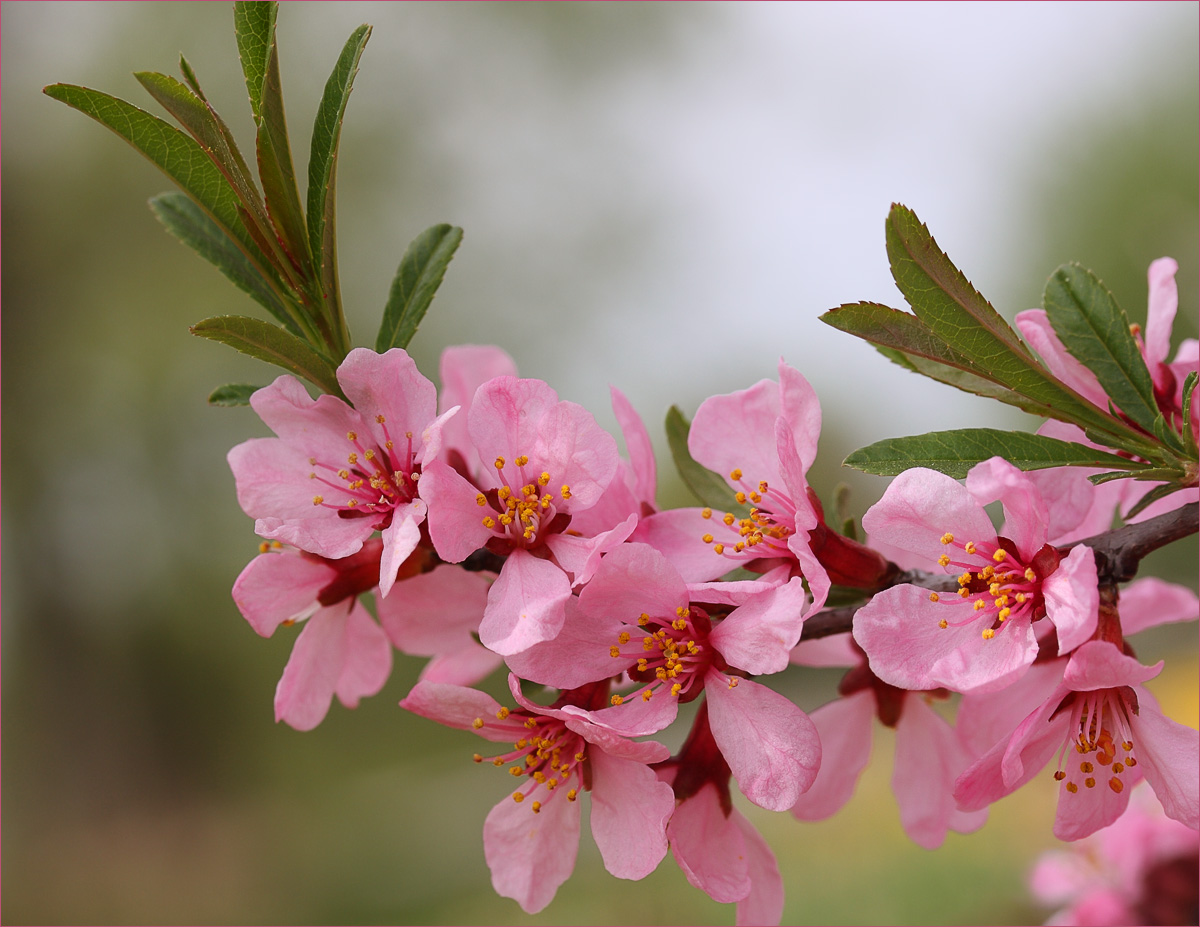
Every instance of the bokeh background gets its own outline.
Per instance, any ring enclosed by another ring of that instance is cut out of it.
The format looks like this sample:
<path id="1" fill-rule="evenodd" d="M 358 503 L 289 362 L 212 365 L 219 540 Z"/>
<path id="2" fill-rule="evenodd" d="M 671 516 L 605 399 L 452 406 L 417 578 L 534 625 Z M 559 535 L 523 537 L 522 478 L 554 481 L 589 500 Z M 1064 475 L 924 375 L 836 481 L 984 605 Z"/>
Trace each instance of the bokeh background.
<path id="1" fill-rule="evenodd" d="M 691 414 L 702 399 L 773 375 L 780 354 L 806 373 L 823 399 L 825 427 L 813 482 L 826 499 L 843 479 L 861 516 L 884 483 L 838 469 L 848 451 L 882 437 L 977 423 L 1032 424 L 891 366 L 867 347 L 816 322 L 818 313 L 846 301 L 901 302 L 888 277 L 882 223 L 892 200 L 915 208 L 953 258 L 1006 316 L 1038 304 L 1044 280 L 1059 263 L 1076 259 L 1098 271 L 1134 320 L 1145 319 L 1145 267 L 1164 253 L 1180 259 L 1177 339 L 1197 334 L 1197 4 L 284 4 L 279 27 L 285 95 L 300 168 L 320 90 L 345 37 L 364 20 L 376 26 L 349 106 L 338 179 L 342 281 L 355 340 L 369 344 L 406 242 L 435 221 L 463 225 L 467 237 L 411 350 L 431 377 L 445 345 L 494 342 L 611 427 L 607 387 L 619 385 L 647 420 L 660 450 L 661 504 L 687 504 L 665 452 L 660 421 L 672 402 Z M 595 923 L 732 923 L 733 913 L 689 887 L 670 857 L 643 883 L 615 883 L 586 835 L 574 877 L 536 918 L 491 893 L 479 836 L 484 816 L 506 787 L 469 761 L 475 742 L 397 709 L 421 664 L 403 656 L 383 694 L 303 735 L 272 722 L 271 696 L 293 638 L 259 639 L 236 613 L 227 589 L 257 545 L 223 458 L 230 445 L 266 432 L 250 411 L 208 408 L 204 397 L 222 382 L 269 382 L 274 370 L 189 335 L 187 325 L 210 315 L 256 311 L 246 298 L 158 227 L 144 201 L 171 184 L 109 132 L 39 93 L 59 80 L 104 89 L 152 109 L 130 71 L 173 71 L 184 50 L 217 108 L 248 146 L 250 122 L 227 3 L 3 3 L 3 75 L 3 920 L 8 923 Z M 873 761 L 850 804 L 833 821 L 804 825 L 745 806 L 780 858 L 790 923 L 1030 923 L 1047 916 L 1027 899 L 1023 879 L 1036 852 L 1049 846 L 1054 790 L 1049 774 L 995 807 L 986 828 L 929 853 L 905 841 L 889 791 L 890 739 L 879 729 Z M 1141 635 L 1139 657 L 1169 661 L 1151 688 L 1174 718 L 1197 725 L 1196 625 Z M 831 697 L 838 673 L 781 679 L 778 686 L 809 710 Z M 1153 572 L 1196 586 L 1195 538 L 1150 562 Z"/>

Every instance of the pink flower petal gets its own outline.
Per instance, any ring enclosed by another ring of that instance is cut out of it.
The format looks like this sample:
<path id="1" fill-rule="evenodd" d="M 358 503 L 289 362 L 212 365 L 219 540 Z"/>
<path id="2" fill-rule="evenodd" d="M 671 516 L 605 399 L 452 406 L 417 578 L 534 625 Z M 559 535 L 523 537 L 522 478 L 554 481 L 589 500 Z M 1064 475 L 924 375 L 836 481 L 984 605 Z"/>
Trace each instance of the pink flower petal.
<path id="1" fill-rule="evenodd" d="M 853 644 L 851 634 L 846 633 L 801 641 L 791 654 L 790 661 L 796 665 L 815 667 L 849 667 L 858 664 L 861 658 L 860 653 Z"/>
<path id="2" fill-rule="evenodd" d="M 603 555 L 620 547 L 637 526 L 638 517 L 631 514 L 620 524 L 593 537 L 577 537 L 571 534 L 561 533 L 547 535 L 545 543 L 562 569 L 571 574 L 575 585 L 588 583 L 599 566 Z"/>
<path id="3" fill-rule="evenodd" d="M 487 542 L 493 533 L 481 522 L 487 511 L 477 503 L 478 489 L 444 463 L 436 460 L 423 471 L 418 485 L 421 496 L 428 506 L 427 521 L 431 541 L 442 559 L 452 563 L 460 562 Z"/>
<path id="4" fill-rule="evenodd" d="M 1059 691 L 1019 725 L 1011 738 L 1001 740 L 966 769 L 955 782 L 954 796 L 959 808 L 965 811 L 979 810 L 1009 794 L 1033 778 L 1060 749 L 1066 737 L 1070 719 L 1067 714 L 1052 715 L 1068 690 L 1062 686 Z"/>
<path id="5" fill-rule="evenodd" d="M 1195 830 L 1200 829 L 1200 781 L 1196 776 L 1200 762 L 1200 734 L 1195 730 L 1165 717 L 1161 712 L 1139 693 L 1141 711 L 1131 720 L 1140 770 L 1153 788 L 1167 815 Z"/>
<path id="6" fill-rule="evenodd" d="M 304 557 L 294 551 L 259 554 L 246 566 L 233 585 L 232 594 L 236 605 L 255 631 L 263 637 L 270 637 L 281 622 L 308 617 L 318 607 L 317 597 L 321 589 L 336 577 L 336 571 L 321 561 Z"/>
<path id="7" fill-rule="evenodd" d="M 644 612 L 654 615 L 673 615 L 678 607 L 688 605 L 688 590 L 678 573 L 662 554 L 645 544 L 629 543 L 621 546 L 606 556 L 588 585 L 580 592 L 579 603 L 582 611 L 595 619 L 606 614 L 630 624 L 636 624 L 638 617 Z"/>
<path id="8" fill-rule="evenodd" d="M 1197 620 L 1200 615 L 1200 604 L 1195 593 L 1186 587 L 1153 577 L 1148 577 L 1132 582 L 1120 592 L 1119 608 L 1122 631 L 1127 636 L 1145 629 L 1167 623 Z"/>
<path id="9" fill-rule="evenodd" d="M 737 902 L 735 925 L 778 925 L 782 919 L 784 903 L 784 887 L 776 859 L 768 844 L 750 822 L 734 808 L 730 816 L 743 836 L 747 872 L 751 881 L 751 890 L 745 898 Z"/>
<path id="10" fill-rule="evenodd" d="M 380 595 L 386 598 L 395 583 L 397 574 L 401 566 L 416 548 L 420 540 L 420 525 L 425 519 L 427 509 L 426 503 L 419 499 L 414 499 L 405 505 L 394 510 L 391 524 L 382 533 L 383 548 L 380 564 L 380 576 L 379 585 Z"/>
<path id="11" fill-rule="evenodd" d="M 623 436 L 634 478 L 633 492 L 638 501 L 653 505 L 655 501 L 657 481 L 655 456 L 649 434 L 640 416 L 622 393 L 614 387 L 610 387 L 612 407 Z"/>
<path id="12" fill-rule="evenodd" d="M 393 663 L 392 648 L 385 633 L 361 604 L 356 601 L 347 618 L 344 634 L 345 646 L 345 655 L 334 693 L 346 708 L 355 708 L 361 698 L 377 694 L 383 687 L 391 673 Z"/>
<path id="13" fill-rule="evenodd" d="M 1144 666 L 1134 658 L 1125 655 L 1114 645 L 1106 641 L 1097 640 L 1087 642 L 1074 651 L 1064 673 L 1064 682 L 1071 689 L 1077 691 L 1088 691 L 1137 685 L 1157 676 L 1164 665 L 1162 660 L 1151 667 Z"/>
<path id="14" fill-rule="evenodd" d="M 926 849 L 935 849 L 943 843 L 948 829 L 966 833 L 978 829 L 986 821 L 987 811 L 959 812 L 954 801 L 953 790 L 955 778 L 968 767 L 971 758 L 952 727 L 925 703 L 921 695 L 911 694 L 905 697 L 903 709 L 896 727 L 894 769 L 891 783 L 900 811 L 902 825 L 909 838 Z"/>
<path id="15" fill-rule="evenodd" d="M 1066 789 L 1066 781 L 1059 786 L 1059 795 L 1053 832 L 1058 839 L 1068 841 L 1078 840 L 1110 825 L 1120 817 L 1128 805 L 1129 791 L 1115 792 L 1108 787 L 1104 779 L 1100 780 L 1094 788 L 1082 788 L 1073 794 Z M 1127 781 L 1132 784 L 1133 776 L 1126 776 Z"/>
<path id="16" fill-rule="evenodd" d="M 590 825 L 593 836 L 609 872 L 619 878 L 640 880 L 654 870 L 667 852 L 666 824 L 676 807 L 672 787 L 658 780 L 654 772 L 645 764 L 612 756 L 602 750 L 588 750 L 593 778 Z"/>
<path id="17" fill-rule="evenodd" d="M 522 549 L 511 552 L 488 595 L 488 604 L 479 628 L 480 640 L 488 648 L 502 655 L 518 653 L 542 641 L 553 639 L 561 630 L 565 617 L 565 604 L 571 595 L 571 583 L 559 567 Z"/>
<path id="18" fill-rule="evenodd" d="M 450 727 L 471 732 L 494 742 L 505 742 L 514 740 L 514 724 L 497 722 L 496 713 L 501 707 L 493 697 L 476 689 L 436 682 L 420 681 L 399 704 L 403 708 L 425 718 Z M 474 725 L 477 719 L 485 722 L 481 728 Z"/>
<path id="19" fill-rule="evenodd" d="M 781 357 L 778 368 L 780 380 L 781 414 L 786 419 L 796 450 L 805 472 L 810 468 L 816 456 L 822 418 L 820 405 L 815 391 L 806 379 L 796 370 L 785 363 Z"/>
<path id="20" fill-rule="evenodd" d="M 1172 328 L 1178 306 L 1178 295 L 1175 277 L 1179 266 L 1173 258 L 1165 257 L 1153 261 L 1148 270 L 1148 280 L 1149 290 L 1147 324 L 1144 333 L 1144 355 L 1153 374 L 1155 364 L 1165 362 L 1169 352 Z"/>
<path id="21" fill-rule="evenodd" d="M 710 670 L 704 682 L 712 734 L 742 791 L 751 801 L 770 810 L 781 811 L 790 808 L 815 779 L 821 760 L 821 747 L 818 732 L 809 717 L 785 697 L 751 680 L 742 679 L 731 689 L 723 674 Z"/>
<path id="22" fill-rule="evenodd" d="M 871 507 L 863 517 L 863 526 L 872 538 L 919 555 L 932 567 L 946 550 L 940 539 L 947 531 L 962 539 L 991 540 L 997 536 L 990 519 L 972 494 L 955 480 L 939 472 L 923 468 L 911 468 L 893 479 L 877 504 Z"/>
<path id="23" fill-rule="evenodd" d="M 837 699 L 813 711 L 810 717 L 819 734 L 822 751 L 819 771 L 811 787 L 798 798 L 790 810 L 797 819 L 812 821 L 828 818 L 840 810 L 853 794 L 858 780 L 868 761 L 871 749 L 871 731 L 876 705 L 875 697 L 870 690 L 862 690 L 849 696 Z"/>
<path id="24" fill-rule="evenodd" d="M 773 424 L 781 413 L 779 385 L 769 380 L 763 380 L 748 389 L 708 398 L 699 407 L 693 420 L 688 439 L 689 450 L 695 460 L 728 480 L 731 470 L 741 469 L 750 482 L 780 483 Z"/>
<path id="25" fill-rule="evenodd" d="M 576 862 L 581 824 L 580 803 L 566 801 L 565 796 L 544 802 L 539 813 L 533 813 L 529 802 L 517 803 L 508 794 L 488 813 L 483 831 L 485 857 L 491 872 L 493 889 L 501 896 L 514 899 L 529 915 L 541 911 L 552 901 L 558 887 L 570 876 Z"/>
<path id="26" fill-rule="evenodd" d="M 420 373 L 414 361 L 403 349 L 394 348 L 382 354 L 363 348 L 355 348 L 347 355 L 338 368 L 338 380 L 346 396 L 361 416 L 368 429 L 377 435 L 381 446 L 385 443 L 384 430 L 392 440 L 402 441 L 408 431 L 418 436 L 435 419 L 437 398 L 435 385 Z M 380 415 L 384 418 L 383 424 L 376 421 Z"/>
<path id="27" fill-rule="evenodd" d="M 565 603 L 565 618 L 561 631 L 551 640 L 541 642 L 506 658 L 509 668 L 521 678 L 562 689 L 570 689 L 619 674 L 634 663 L 632 659 L 612 658 L 610 648 L 617 644 L 618 633 L 626 626 L 619 620 L 620 610 L 615 610 L 610 614 L 589 614 L 582 609 L 582 602 L 572 597 Z"/>
<path id="28" fill-rule="evenodd" d="M 743 832 L 731 815 L 727 817 L 722 810 L 716 786 L 710 783 L 704 785 L 699 792 L 680 803 L 667 826 L 667 833 L 673 855 L 690 884 L 710 895 L 716 902 L 727 903 L 740 901 L 748 896 L 752 888 Z"/>
<path id="29" fill-rule="evenodd" d="M 1041 309 L 1019 311 L 1014 320 L 1019 331 L 1042 359 L 1053 374 L 1089 401 L 1101 408 L 1107 408 L 1108 397 L 1093 373 L 1067 352 L 1050 323 L 1045 311 Z"/>
<path id="30" fill-rule="evenodd" d="M 808 598 L 801 579 L 797 577 L 783 585 L 754 596 L 733 611 L 715 627 L 710 636 L 710 641 L 730 664 L 755 675 L 780 672 L 788 666 L 790 653 L 800 639 Z"/>
<path id="31" fill-rule="evenodd" d="M 966 487 L 983 507 L 995 501 L 1002 501 L 1006 521 L 1000 532 L 1015 543 L 1019 551 L 1033 554 L 1046 543 L 1046 527 L 1049 517 L 1044 501 L 1029 477 L 1003 458 L 993 457 L 972 467 L 966 479 Z"/>
<path id="32" fill-rule="evenodd" d="M 662 552 L 687 583 L 700 583 L 712 581 L 729 572 L 735 565 L 727 558 L 714 552 L 713 547 L 702 540 L 705 534 L 712 532 L 711 519 L 704 519 L 701 508 L 678 508 L 657 513 L 641 520 L 630 540 L 645 543 Z"/>
<path id="33" fill-rule="evenodd" d="M 1091 549 L 1083 545 L 1073 547 L 1068 556 L 1060 562 L 1058 568 L 1042 583 L 1042 591 L 1045 598 L 1046 615 L 1055 625 L 1059 642 L 1059 655 L 1065 655 L 1091 638 L 1096 629 L 1098 619 L 1099 599 L 1095 558 Z"/>

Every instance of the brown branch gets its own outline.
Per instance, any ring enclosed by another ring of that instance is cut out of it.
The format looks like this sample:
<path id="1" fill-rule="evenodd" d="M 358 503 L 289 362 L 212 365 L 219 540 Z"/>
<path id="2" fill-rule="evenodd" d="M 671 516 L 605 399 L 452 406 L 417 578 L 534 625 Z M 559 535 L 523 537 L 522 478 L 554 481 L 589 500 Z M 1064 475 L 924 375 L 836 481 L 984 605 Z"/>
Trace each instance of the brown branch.
<path id="1" fill-rule="evenodd" d="M 1153 551 L 1198 531 L 1198 503 L 1191 503 L 1166 514 L 1108 531 L 1076 543 L 1090 547 L 1095 552 L 1099 583 L 1127 582 L 1136 576 L 1140 560 Z M 824 610 L 805 621 L 801 640 L 810 640 L 850 631 L 854 615 L 863 603 Z M 899 574 L 890 585 L 910 583 L 937 591 L 949 591 L 957 588 L 956 577 L 914 570 Z M 1064 551 L 1076 545 L 1068 545 Z"/>

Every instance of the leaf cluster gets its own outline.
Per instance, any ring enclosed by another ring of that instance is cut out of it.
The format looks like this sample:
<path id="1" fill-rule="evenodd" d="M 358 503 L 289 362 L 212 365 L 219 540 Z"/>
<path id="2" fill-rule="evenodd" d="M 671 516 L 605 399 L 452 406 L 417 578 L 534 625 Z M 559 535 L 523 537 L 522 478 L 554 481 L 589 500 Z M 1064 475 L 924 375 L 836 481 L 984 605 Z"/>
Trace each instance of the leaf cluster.
<path id="1" fill-rule="evenodd" d="M 324 88 L 312 130 L 306 197 L 301 202 L 284 112 L 276 35 L 277 3 L 251 0 L 234 4 L 235 33 L 255 128 L 254 176 L 227 125 L 207 99 L 189 62 L 180 56 L 182 80 L 156 72 L 138 72 L 134 76 L 180 127 L 102 91 L 61 83 L 43 88 L 47 95 L 81 111 L 128 142 L 176 183 L 181 190 L 156 196 L 149 202 L 153 213 L 168 231 L 214 266 L 269 313 L 274 322 L 234 314 L 209 318 L 192 325 L 192 334 L 223 343 L 302 377 L 324 392 L 342 395 L 334 371 L 353 345 L 341 301 L 337 267 L 335 196 L 338 150 L 344 113 L 371 27 L 363 24 L 348 38 Z M 408 346 L 462 238 L 461 229 L 439 224 L 419 235 L 402 258 L 385 310 L 375 350 Z M 216 389 L 208 400 L 217 405 L 246 405 L 256 386 L 232 384 Z"/>
<path id="2" fill-rule="evenodd" d="M 1033 414 L 1078 426 L 1091 444 L 990 428 L 970 428 L 882 440 L 851 453 L 844 463 L 873 474 L 895 475 L 913 466 L 927 466 L 961 479 L 975 463 L 999 455 L 1025 471 L 1065 465 L 1102 469 L 1092 481 L 1131 478 L 1164 482 L 1144 498 L 1142 505 L 1197 480 L 1197 450 L 1189 416 L 1194 374 L 1185 387 L 1184 413 L 1178 431 L 1165 419 L 1156 400 L 1152 378 L 1127 317 L 1107 288 L 1092 272 L 1074 263 L 1061 266 L 1048 278 L 1042 303 L 1054 331 L 1070 354 L 1090 370 L 1111 400 L 1107 409 L 1098 407 L 1052 373 L 946 255 L 913 211 L 894 203 L 886 222 L 886 244 L 892 275 L 911 312 L 869 302 L 842 305 L 821 315 L 824 322 L 868 341 L 894 363 L 970 393 L 1001 401 Z"/>

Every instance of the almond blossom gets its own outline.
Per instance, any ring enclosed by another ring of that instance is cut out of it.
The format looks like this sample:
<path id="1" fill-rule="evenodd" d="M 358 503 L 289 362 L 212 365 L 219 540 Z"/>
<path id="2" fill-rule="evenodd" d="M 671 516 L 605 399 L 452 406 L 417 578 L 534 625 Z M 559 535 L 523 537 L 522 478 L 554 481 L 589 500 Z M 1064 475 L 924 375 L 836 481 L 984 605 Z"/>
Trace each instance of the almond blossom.
<path id="1" fill-rule="evenodd" d="M 1077 840 L 1114 822 L 1126 808 L 1130 788 L 1143 778 L 1151 785 L 1168 816 L 1192 828 L 1200 829 L 1200 785 L 1194 773 L 1200 760 L 1200 736 L 1196 731 L 1165 717 L 1142 684 L 1159 673 L 1163 664 L 1146 667 L 1106 640 L 1092 640 L 1077 648 L 1065 663 L 1060 684 L 1007 737 L 999 741 L 957 779 L 954 796 L 962 810 L 979 810 L 1023 785 L 1057 755 L 1055 779 L 1061 784 L 1054 833 L 1062 840 Z"/>
<path id="2" fill-rule="evenodd" d="M 286 374 L 251 396 L 251 406 L 278 437 L 253 439 L 234 447 L 228 455 L 242 509 L 256 520 L 255 533 L 334 560 L 351 555 L 377 530 L 383 533 L 379 587 L 385 597 L 394 583 L 397 570 L 419 543 L 427 508 L 416 487 L 422 468 L 439 452 L 441 426 L 454 410 L 436 417 L 436 387 L 420 374 L 411 358 L 398 347 L 381 355 L 361 347 L 350 352 L 337 370 L 338 381 L 352 405 L 325 393 L 313 401 L 299 381 Z"/>
<path id="3" fill-rule="evenodd" d="M 848 801 L 869 758 L 873 718 L 895 731 L 895 759 L 891 783 L 905 832 L 916 844 L 931 850 L 943 844 L 948 829 L 967 834 L 983 826 L 987 811 L 960 812 L 952 796 L 955 779 L 975 758 L 956 731 L 929 703 L 946 696 L 946 692 L 913 692 L 888 685 L 868 670 L 863 653 L 846 634 L 801 643 L 793 652 L 792 661 L 800 665 L 852 667 L 838 686 L 839 698 L 813 711 L 810 716 L 821 737 L 823 763 L 811 788 L 801 795 L 790 811 L 799 820 L 815 821 L 831 817 Z"/>
<path id="4" fill-rule="evenodd" d="M 713 735 L 745 796 L 770 810 L 786 810 L 812 782 L 820 762 L 821 746 L 810 719 L 788 699 L 744 675 L 779 672 L 788 666 L 788 653 L 800 638 L 807 597 L 799 577 L 776 587 L 769 583 L 723 583 L 689 587 L 662 554 L 645 544 L 628 543 L 609 553 L 574 605 L 559 637 L 508 658 L 510 669 L 531 680 L 560 687 L 576 686 L 627 672 L 636 687 L 631 693 L 613 695 L 610 707 L 591 712 L 587 717 L 630 736 L 657 732 L 674 721 L 679 704 L 705 695 Z M 704 608 L 692 600 L 715 603 Z"/>
<path id="5" fill-rule="evenodd" d="M 636 515 L 612 530 L 590 538 L 567 533 L 574 515 L 595 505 L 616 474 L 618 457 L 615 442 L 581 406 L 560 399 L 544 381 L 500 376 L 478 388 L 467 417 L 468 432 L 479 459 L 487 464 L 474 483 L 441 460 L 426 466 L 421 480 L 421 497 L 429 502 L 429 535 L 441 559 L 457 564 L 482 546 L 507 558 L 493 586 L 479 631 L 483 644 L 500 654 L 512 654 L 554 636 L 561 629 L 573 584 L 587 582 L 602 553 L 626 539 L 638 521 Z"/>
<path id="6" fill-rule="evenodd" d="M 894 479 L 878 503 L 865 514 L 862 523 L 874 542 L 916 554 L 957 578 L 957 590 L 942 592 L 911 584 L 898 585 L 877 594 L 855 614 L 853 636 L 869 657 L 871 671 L 886 682 L 904 689 L 927 690 L 943 687 L 958 691 L 1008 684 L 1031 664 L 1039 649 L 1034 623 L 1047 617 L 1057 631 L 1060 654 L 1086 641 L 1096 628 L 1098 605 L 1097 576 L 1093 552 L 1080 544 L 1065 556 L 1049 542 L 1047 503 L 1027 476 L 1001 458 L 992 458 L 971 469 L 965 486 L 937 471 L 914 467 Z M 1006 521 L 999 535 L 983 506 L 997 500 L 1002 503 Z"/>
<path id="7" fill-rule="evenodd" d="M 806 474 L 815 458 L 822 416 L 815 392 L 804 376 L 780 359 L 778 383 L 765 379 L 747 389 L 706 399 L 697 410 L 687 439 L 691 457 L 726 480 L 738 506 L 749 506 L 748 514 L 722 513 L 708 507 L 673 509 L 644 519 L 634 537 L 663 551 L 689 583 L 711 581 L 742 565 L 763 572 L 781 564 L 807 579 L 818 608 L 830 587 L 827 573 L 810 550 L 809 535 L 821 521 L 810 497 Z"/>
<path id="8" fill-rule="evenodd" d="M 356 554 L 335 562 L 265 541 L 260 554 L 241 572 L 233 587 L 234 602 L 256 632 L 270 638 L 278 627 L 305 622 L 274 696 L 276 721 L 283 721 L 298 730 L 312 730 L 324 719 L 334 695 L 348 708 L 356 707 L 360 698 L 380 692 L 392 670 L 392 651 L 387 636 L 357 599 L 358 594 L 378 585 L 381 540 L 370 541 Z"/>
<path id="9" fill-rule="evenodd" d="M 516 900 L 528 914 L 544 909 L 574 868 L 581 825 L 580 797 L 585 790 L 591 792 L 590 828 L 608 871 L 619 878 L 641 879 L 655 869 L 667 851 L 666 825 L 675 806 L 670 786 L 659 781 L 648 764 L 667 759 L 669 750 L 655 741 L 634 742 L 565 708 L 586 706 L 604 690 L 591 687 L 564 694 L 555 707 L 541 707 L 523 696 L 517 676 L 509 675 L 509 686 L 518 708 L 506 708 L 481 691 L 423 680 L 400 704 L 402 708 L 451 727 L 472 731 L 488 740 L 512 745 L 491 758 L 475 754 L 475 761 L 506 769 L 519 784 L 488 814 L 483 831 L 485 854 L 496 893 Z"/>
<path id="10" fill-rule="evenodd" d="M 1193 924 L 1197 918 L 1197 870 L 1200 865 L 1200 839 L 1196 831 L 1166 817 L 1148 786 L 1136 786 L 1127 809 L 1114 823 L 1062 850 L 1053 850 L 1041 855 L 1030 876 L 1030 886 L 1037 900 L 1060 907 L 1047 923 L 1085 927 L 1118 927 L 1129 924 Z"/>

